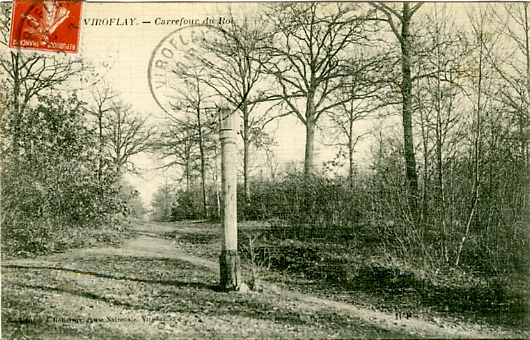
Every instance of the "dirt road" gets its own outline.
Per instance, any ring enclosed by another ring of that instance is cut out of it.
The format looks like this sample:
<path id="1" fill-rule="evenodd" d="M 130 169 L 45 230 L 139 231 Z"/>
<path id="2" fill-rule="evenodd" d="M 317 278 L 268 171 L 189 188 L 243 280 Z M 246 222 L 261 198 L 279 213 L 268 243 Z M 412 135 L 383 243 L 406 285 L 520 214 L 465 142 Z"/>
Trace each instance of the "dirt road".
<path id="1" fill-rule="evenodd" d="M 2 264 L 2 331 L 4 339 L 41 338 L 250 338 L 375 338 L 391 337 L 408 338 L 486 338 L 512 337 L 514 335 L 472 324 L 449 325 L 438 319 L 434 322 L 413 318 L 396 319 L 395 315 L 336 301 L 316 297 L 275 286 L 262 293 L 223 293 L 215 291 L 219 263 L 192 254 L 175 240 L 170 240 L 160 235 L 174 231 L 177 226 L 166 224 L 142 223 L 134 226 L 138 235 L 117 248 L 80 249 L 29 260 L 17 260 Z"/>

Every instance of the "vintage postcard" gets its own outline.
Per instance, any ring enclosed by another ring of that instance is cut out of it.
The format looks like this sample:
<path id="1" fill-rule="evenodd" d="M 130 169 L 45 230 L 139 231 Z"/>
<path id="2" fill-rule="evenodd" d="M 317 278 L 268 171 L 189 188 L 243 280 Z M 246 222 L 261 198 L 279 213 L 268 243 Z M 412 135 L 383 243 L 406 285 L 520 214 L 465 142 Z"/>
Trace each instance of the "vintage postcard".
<path id="1" fill-rule="evenodd" d="M 525 2 L 404 2 L 86 2 L 71 0 L 18 0 L 0 3 L 1 286 L 1 329 L 3 339 L 47 339 L 300 338 L 530 338 L 529 295 L 530 171 L 530 5 Z"/>

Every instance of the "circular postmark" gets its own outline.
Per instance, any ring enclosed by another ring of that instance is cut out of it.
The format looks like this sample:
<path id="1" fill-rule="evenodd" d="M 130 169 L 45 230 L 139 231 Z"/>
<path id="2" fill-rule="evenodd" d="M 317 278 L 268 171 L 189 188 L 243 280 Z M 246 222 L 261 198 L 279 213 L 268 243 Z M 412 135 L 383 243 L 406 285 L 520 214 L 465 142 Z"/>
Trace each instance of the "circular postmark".
<path id="1" fill-rule="evenodd" d="M 216 26 L 200 24 L 183 27 L 175 30 L 162 39 L 157 45 L 153 51 L 148 66 L 148 80 L 151 94 L 161 109 L 173 117 L 178 116 L 179 112 L 178 104 L 175 98 L 184 85 L 183 77 L 186 77 L 179 70 L 188 70 L 193 73 L 193 67 L 201 67 L 194 63 L 193 58 L 205 57 L 200 53 L 206 53 L 200 49 L 199 43 L 205 39 L 209 35 L 222 32 L 226 33 L 223 28 Z"/>
<path id="2" fill-rule="evenodd" d="M 151 94 L 161 109 L 170 115 L 175 115 L 176 111 L 175 95 L 179 89 L 179 76 L 177 72 L 179 67 L 183 67 L 189 56 L 187 55 L 199 39 L 204 36 L 205 31 L 209 29 L 208 26 L 196 25 L 179 28 L 170 33 L 159 42 L 153 51 L 148 66 L 148 80 Z"/>

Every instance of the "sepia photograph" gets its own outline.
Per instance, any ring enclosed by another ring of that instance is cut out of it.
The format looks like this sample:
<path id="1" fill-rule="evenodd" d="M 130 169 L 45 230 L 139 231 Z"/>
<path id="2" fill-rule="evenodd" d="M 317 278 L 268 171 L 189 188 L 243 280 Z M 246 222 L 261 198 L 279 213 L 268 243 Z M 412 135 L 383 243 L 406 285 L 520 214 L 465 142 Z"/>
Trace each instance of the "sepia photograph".
<path id="1" fill-rule="evenodd" d="M 530 2 L 100 2 L 69 0 L 0 0 L 0 213 L 1 247 L 1 338 L 14 339 L 233 339 L 530 338 Z"/>

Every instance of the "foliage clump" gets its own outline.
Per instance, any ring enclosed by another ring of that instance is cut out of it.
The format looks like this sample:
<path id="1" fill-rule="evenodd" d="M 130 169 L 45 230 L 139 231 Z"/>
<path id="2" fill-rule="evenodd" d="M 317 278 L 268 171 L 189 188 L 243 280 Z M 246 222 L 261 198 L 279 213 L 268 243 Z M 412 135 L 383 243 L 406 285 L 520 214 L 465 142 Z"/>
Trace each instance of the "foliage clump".
<path id="1" fill-rule="evenodd" d="M 126 213 L 127 202 L 135 194 L 122 192 L 118 183 L 119 175 L 107 162 L 107 170 L 98 176 L 98 168 L 100 159 L 95 131 L 87 125 L 85 104 L 74 95 L 64 98 L 59 95 L 38 96 L 35 105 L 20 113 L 24 129 L 14 131 L 8 121 L 4 126 L 4 149 L 2 173 L 2 224 L 3 254 L 26 256 L 62 250 L 77 246 L 84 246 L 117 239 L 120 228 L 115 214 Z"/>

